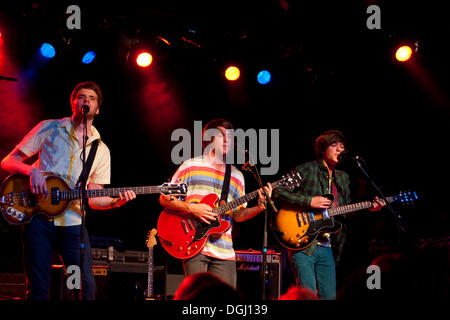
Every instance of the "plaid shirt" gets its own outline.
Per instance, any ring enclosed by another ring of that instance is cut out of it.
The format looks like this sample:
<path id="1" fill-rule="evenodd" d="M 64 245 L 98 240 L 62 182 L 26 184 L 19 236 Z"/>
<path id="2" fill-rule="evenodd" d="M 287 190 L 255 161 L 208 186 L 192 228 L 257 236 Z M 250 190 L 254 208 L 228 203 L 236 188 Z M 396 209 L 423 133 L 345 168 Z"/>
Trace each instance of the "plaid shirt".
<path id="1" fill-rule="evenodd" d="M 298 206 L 300 210 L 307 211 L 313 210 L 310 205 L 312 197 L 317 196 L 321 196 L 328 193 L 331 193 L 330 186 L 330 178 L 328 170 L 322 160 L 317 160 L 302 164 L 295 168 L 300 174 L 303 179 L 300 187 L 294 192 L 290 192 L 280 187 L 274 191 L 273 198 L 276 200 Z M 350 203 L 350 198 L 349 175 L 345 172 L 341 170 L 334 170 L 332 178 L 337 189 L 339 205 L 344 205 Z M 312 245 L 301 251 L 309 255 L 312 255 L 317 245 L 317 240 Z M 344 238 L 341 233 L 337 240 L 340 248 L 342 248 Z"/>

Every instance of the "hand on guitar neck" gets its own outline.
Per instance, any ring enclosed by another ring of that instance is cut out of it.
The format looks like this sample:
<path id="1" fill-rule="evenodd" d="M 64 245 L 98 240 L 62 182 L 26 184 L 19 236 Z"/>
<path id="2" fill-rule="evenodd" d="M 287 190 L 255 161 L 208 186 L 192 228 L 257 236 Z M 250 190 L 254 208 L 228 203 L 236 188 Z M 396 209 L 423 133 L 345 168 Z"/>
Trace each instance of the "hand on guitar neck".
<path id="1" fill-rule="evenodd" d="M 127 190 L 123 192 L 119 192 L 118 198 L 106 197 L 102 197 L 89 199 L 89 204 L 93 209 L 102 210 L 120 207 L 126 203 L 136 198 L 135 192 L 131 190 Z M 38 168 L 33 167 L 29 172 L 30 180 L 30 186 L 32 193 L 43 199 L 48 199 L 48 191 L 46 178 L 42 172 Z M 88 188 L 91 189 L 102 189 L 104 185 L 89 183 Z"/>
<path id="2" fill-rule="evenodd" d="M 381 210 L 386 204 L 386 202 L 382 199 L 380 199 L 377 195 L 372 202 L 372 207 L 368 208 L 369 211 L 375 212 Z"/>

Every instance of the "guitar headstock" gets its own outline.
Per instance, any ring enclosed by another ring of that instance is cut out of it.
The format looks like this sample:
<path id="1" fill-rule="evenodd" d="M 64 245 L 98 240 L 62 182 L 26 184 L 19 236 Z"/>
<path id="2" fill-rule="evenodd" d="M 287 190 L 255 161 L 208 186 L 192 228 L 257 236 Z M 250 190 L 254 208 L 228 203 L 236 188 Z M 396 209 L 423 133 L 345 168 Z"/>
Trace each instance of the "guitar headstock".
<path id="1" fill-rule="evenodd" d="M 414 204 L 417 199 L 418 201 L 418 197 L 417 192 L 413 191 L 401 191 L 398 195 L 393 197 L 393 202 L 400 202 L 398 203 L 409 205 Z"/>
<path id="2" fill-rule="evenodd" d="M 146 241 L 146 244 L 148 248 L 153 248 L 157 243 L 156 238 L 157 230 L 154 228 L 148 232 L 148 233 Z"/>
<path id="3" fill-rule="evenodd" d="M 160 193 L 167 195 L 186 195 L 188 188 L 187 184 L 183 183 L 165 183 L 161 185 L 160 184 L 159 188 Z"/>
<path id="4" fill-rule="evenodd" d="M 299 187 L 303 179 L 300 174 L 297 170 L 294 170 L 287 174 L 288 175 L 283 175 L 281 180 L 280 181 L 277 185 L 277 187 L 281 186 L 285 187 L 290 190 L 294 189 Z"/>

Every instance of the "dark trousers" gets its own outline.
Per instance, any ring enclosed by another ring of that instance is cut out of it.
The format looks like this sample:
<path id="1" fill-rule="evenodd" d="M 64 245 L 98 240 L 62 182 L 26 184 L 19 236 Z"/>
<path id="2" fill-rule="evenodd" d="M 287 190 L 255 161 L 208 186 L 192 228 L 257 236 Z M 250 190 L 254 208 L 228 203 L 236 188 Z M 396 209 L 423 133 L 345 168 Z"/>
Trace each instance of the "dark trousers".
<path id="1" fill-rule="evenodd" d="M 25 270 L 27 277 L 27 288 L 28 286 L 27 298 L 31 300 L 48 300 L 50 287 L 52 255 L 54 249 L 60 254 L 66 268 L 72 265 L 80 266 L 80 226 L 69 226 L 65 227 L 55 226 L 53 222 L 36 217 L 29 224 L 25 225 L 24 232 L 24 252 Z M 94 300 L 96 287 L 92 269 L 91 249 L 89 238 L 86 230 L 84 230 L 85 240 L 84 269 L 82 273 L 82 294 L 83 300 Z"/>
<path id="2" fill-rule="evenodd" d="M 214 274 L 219 277 L 227 283 L 234 288 L 236 288 L 237 275 L 236 270 L 236 262 L 233 260 L 222 260 L 204 255 L 200 253 L 195 256 L 189 259 L 183 260 L 183 266 L 185 277 L 187 277 L 195 273 L 202 272 L 210 272 Z"/>

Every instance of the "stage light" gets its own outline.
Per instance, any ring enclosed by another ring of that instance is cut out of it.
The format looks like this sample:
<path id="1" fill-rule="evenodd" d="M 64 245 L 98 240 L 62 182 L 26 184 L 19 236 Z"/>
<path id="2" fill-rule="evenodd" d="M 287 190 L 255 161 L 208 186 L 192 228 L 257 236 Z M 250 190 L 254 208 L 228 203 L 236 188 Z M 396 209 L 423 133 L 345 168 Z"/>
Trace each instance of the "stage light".
<path id="1" fill-rule="evenodd" d="M 149 52 L 145 51 L 140 53 L 139 54 L 136 59 L 136 61 L 137 65 L 143 68 L 150 66 L 150 63 L 151 65 L 153 59 L 151 54 Z"/>
<path id="2" fill-rule="evenodd" d="M 271 73 L 267 70 L 263 70 L 258 73 L 257 78 L 258 83 L 264 85 L 270 82 L 271 80 Z"/>
<path id="3" fill-rule="evenodd" d="M 411 47 L 406 45 L 398 48 L 395 55 L 397 60 L 401 62 L 403 62 L 407 61 L 411 58 L 413 51 Z"/>
<path id="4" fill-rule="evenodd" d="M 95 59 L 96 55 L 94 51 L 90 51 L 85 54 L 84 55 L 82 59 L 82 63 L 85 64 L 89 64 Z"/>
<path id="5" fill-rule="evenodd" d="M 240 76 L 240 72 L 239 68 L 234 66 L 231 66 L 226 69 L 225 74 L 226 79 L 230 80 L 228 81 L 233 81 L 237 80 Z"/>
<path id="6" fill-rule="evenodd" d="M 41 55 L 46 58 L 50 58 L 49 59 L 53 58 L 56 54 L 56 52 L 54 48 L 51 44 L 47 43 L 43 43 L 41 47 L 40 48 Z"/>

